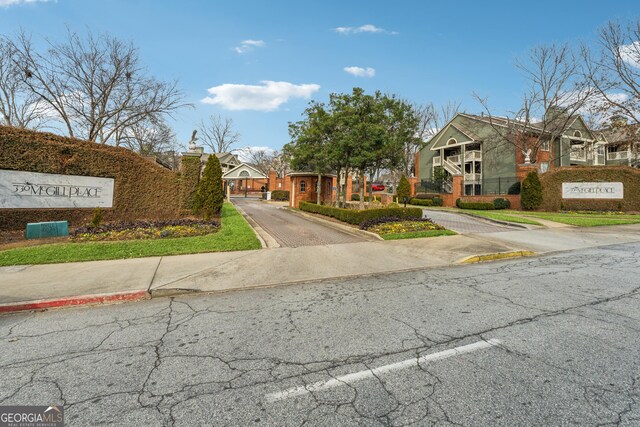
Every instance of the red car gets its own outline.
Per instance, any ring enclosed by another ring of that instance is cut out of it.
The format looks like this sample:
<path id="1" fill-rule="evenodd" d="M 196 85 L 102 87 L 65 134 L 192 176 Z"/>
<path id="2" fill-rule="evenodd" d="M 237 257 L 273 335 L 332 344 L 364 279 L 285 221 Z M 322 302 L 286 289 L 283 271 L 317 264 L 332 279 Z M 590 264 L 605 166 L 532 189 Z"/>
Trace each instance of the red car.
<path id="1" fill-rule="evenodd" d="M 385 187 L 383 184 L 378 184 L 374 183 L 373 185 L 372 183 L 372 191 L 384 191 Z"/>

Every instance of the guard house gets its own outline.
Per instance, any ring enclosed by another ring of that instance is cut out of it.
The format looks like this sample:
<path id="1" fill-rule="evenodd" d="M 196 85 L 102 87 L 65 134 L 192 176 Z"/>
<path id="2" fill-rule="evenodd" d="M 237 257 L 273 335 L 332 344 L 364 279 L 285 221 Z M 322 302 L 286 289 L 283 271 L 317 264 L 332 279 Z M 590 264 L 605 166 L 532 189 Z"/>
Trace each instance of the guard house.
<path id="1" fill-rule="evenodd" d="M 262 191 L 268 187 L 268 177 L 256 168 L 246 163 L 242 163 L 222 175 L 223 180 L 223 184 L 225 188 L 225 192 L 228 200 L 232 194 L 237 195 L 251 196 L 259 195 Z"/>

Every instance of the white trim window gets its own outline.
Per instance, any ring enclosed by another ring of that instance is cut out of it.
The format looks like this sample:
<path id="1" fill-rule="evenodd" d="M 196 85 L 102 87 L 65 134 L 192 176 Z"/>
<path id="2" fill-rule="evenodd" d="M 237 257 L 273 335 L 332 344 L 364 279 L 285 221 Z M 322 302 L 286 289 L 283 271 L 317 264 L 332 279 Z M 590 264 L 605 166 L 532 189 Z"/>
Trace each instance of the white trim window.
<path id="1" fill-rule="evenodd" d="M 298 190 L 302 193 L 306 192 L 306 182 L 305 180 L 301 180 L 300 183 L 300 190 Z"/>
<path id="2" fill-rule="evenodd" d="M 542 141 L 540 145 L 540 150 L 543 151 L 550 151 L 550 141 L 546 140 L 547 141 Z"/>
<path id="3" fill-rule="evenodd" d="M 548 171 L 549 167 L 549 163 L 547 162 L 541 162 L 540 165 L 540 172 L 542 173 L 546 173 Z"/>

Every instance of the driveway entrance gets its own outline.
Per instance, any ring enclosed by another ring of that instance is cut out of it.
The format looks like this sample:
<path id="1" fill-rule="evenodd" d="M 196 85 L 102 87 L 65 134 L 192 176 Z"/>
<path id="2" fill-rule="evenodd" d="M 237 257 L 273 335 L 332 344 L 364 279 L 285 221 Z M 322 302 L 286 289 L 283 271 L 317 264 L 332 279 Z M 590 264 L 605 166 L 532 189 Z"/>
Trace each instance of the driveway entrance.
<path id="1" fill-rule="evenodd" d="M 233 198 L 232 202 L 239 207 L 283 247 L 293 247 L 348 243 L 367 241 L 364 237 L 357 236 L 306 218 L 291 212 L 284 206 L 253 199 Z"/>
<path id="2" fill-rule="evenodd" d="M 488 233 L 523 230 L 523 228 L 504 225 L 476 219 L 467 215 L 439 210 L 428 210 L 423 210 L 425 217 L 431 218 L 433 222 L 453 231 L 463 234 L 476 233 Z"/>

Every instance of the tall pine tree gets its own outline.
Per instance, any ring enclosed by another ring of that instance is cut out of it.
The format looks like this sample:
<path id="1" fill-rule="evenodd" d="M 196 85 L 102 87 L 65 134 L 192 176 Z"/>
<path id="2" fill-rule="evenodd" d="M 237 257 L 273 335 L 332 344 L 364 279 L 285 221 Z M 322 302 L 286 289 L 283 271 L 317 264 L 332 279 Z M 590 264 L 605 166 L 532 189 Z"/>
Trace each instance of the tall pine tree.
<path id="1" fill-rule="evenodd" d="M 222 181 L 222 172 L 219 160 L 214 154 L 211 154 L 208 159 L 195 196 L 194 207 L 195 213 L 202 213 L 205 221 L 219 214 L 224 201 L 224 197 Z"/>

